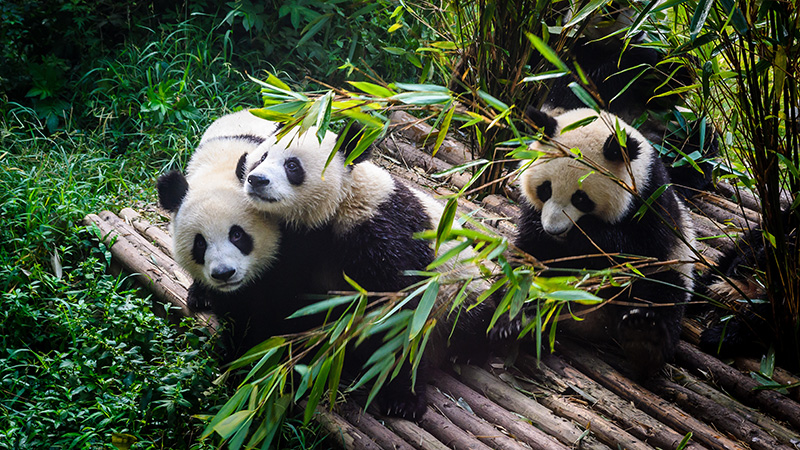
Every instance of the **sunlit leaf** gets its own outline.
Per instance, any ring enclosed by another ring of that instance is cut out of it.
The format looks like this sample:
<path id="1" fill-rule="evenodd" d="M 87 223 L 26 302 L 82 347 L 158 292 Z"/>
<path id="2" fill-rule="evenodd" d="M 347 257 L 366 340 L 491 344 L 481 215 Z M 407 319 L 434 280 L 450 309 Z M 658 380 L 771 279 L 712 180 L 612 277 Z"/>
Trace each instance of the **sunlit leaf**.
<path id="1" fill-rule="evenodd" d="M 571 82 L 568 86 L 572 92 L 576 95 L 583 104 L 597 112 L 599 112 L 600 108 L 590 93 L 585 90 L 581 85 L 576 82 Z"/>
<path id="2" fill-rule="evenodd" d="M 409 335 L 409 339 L 415 338 L 420 331 L 427 320 L 431 310 L 436 300 L 437 295 L 439 291 L 439 283 L 434 278 L 428 285 L 420 301 L 415 310 L 410 327 Z"/>
<path id="3" fill-rule="evenodd" d="M 348 81 L 349 84 L 362 91 L 368 94 L 378 97 L 387 98 L 397 94 L 397 93 L 385 87 L 372 83 L 361 81 Z"/>
<path id="4" fill-rule="evenodd" d="M 568 23 L 564 25 L 564 28 L 568 28 L 580 23 L 587 17 L 592 14 L 598 9 L 607 3 L 609 3 L 609 0 L 591 0 L 588 4 L 575 14 L 575 15 Z"/>
<path id="5" fill-rule="evenodd" d="M 548 45 L 538 37 L 526 31 L 526 35 L 538 52 L 548 61 L 555 66 L 558 71 L 570 73 L 570 71 L 568 67 Z"/>

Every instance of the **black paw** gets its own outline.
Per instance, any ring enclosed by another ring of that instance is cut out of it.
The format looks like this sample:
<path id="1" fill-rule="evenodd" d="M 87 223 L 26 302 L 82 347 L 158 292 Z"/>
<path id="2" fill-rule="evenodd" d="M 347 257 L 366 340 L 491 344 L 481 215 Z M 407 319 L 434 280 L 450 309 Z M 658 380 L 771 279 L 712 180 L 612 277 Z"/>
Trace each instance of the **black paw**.
<path id="1" fill-rule="evenodd" d="M 488 336 L 490 342 L 499 342 L 509 340 L 516 340 L 521 332 L 524 328 L 521 315 L 520 315 L 513 319 L 509 319 L 507 314 L 503 314 L 489 331 Z"/>
<path id="2" fill-rule="evenodd" d="M 199 284 L 199 283 L 195 282 L 189 287 L 187 294 L 187 306 L 194 311 L 207 311 L 212 309 L 212 295 L 210 291 Z"/>
<path id="3" fill-rule="evenodd" d="M 618 340 L 637 377 L 648 377 L 658 372 L 672 355 L 675 344 L 667 331 L 665 324 L 652 308 L 634 308 L 623 315 L 618 327 Z"/>
<path id="4" fill-rule="evenodd" d="M 379 406 L 382 414 L 387 416 L 400 417 L 409 420 L 416 420 L 421 419 L 427 408 L 425 388 L 418 383 L 416 388 L 416 392 L 413 392 L 409 389 L 403 389 L 399 386 L 386 385 L 379 396 Z"/>

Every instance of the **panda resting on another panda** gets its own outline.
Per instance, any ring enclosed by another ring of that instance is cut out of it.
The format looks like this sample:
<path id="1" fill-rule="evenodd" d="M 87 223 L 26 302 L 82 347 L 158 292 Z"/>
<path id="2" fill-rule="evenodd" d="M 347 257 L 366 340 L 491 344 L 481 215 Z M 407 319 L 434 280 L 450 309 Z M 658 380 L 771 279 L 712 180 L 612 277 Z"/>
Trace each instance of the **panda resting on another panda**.
<path id="1" fill-rule="evenodd" d="M 424 270 L 435 258 L 430 242 L 413 238 L 415 233 L 435 228 L 443 213 L 443 207 L 428 195 L 408 186 L 368 160 L 370 154 L 367 150 L 346 167 L 344 162 L 350 150 L 356 146 L 358 131 L 352 126 L 340 149 L 325 169 L 325 163 L 338 138 L 329 132 L 320 144 L 313 129 L 299 136 L 294 130 L 276 145 L 241 157 L 236 172 L 253 206 L 280 222 L 288 229 L 298 233 L 324 233 L 332 238 L 318 249 L 315 257 L 324 258 L 328 290 L 351 290 L 341 273 L 347 275 L 368 291 L 393 293 L 420 281 L 420 277 L 405 275 L 408 270 Z M 390 383 L 382 389 L 380 402 L 385 413 L 407 417 L 421 417 L 426 407 L 424 392 L 428 368 L 435 366 L 444 358 L 447 335 L 452 324 L 446 320 L 436 328 L 442 330 L 430 342 L 418 372 L 415 392 L 411 394 L 410 373 L 407 367 Z M 493 310 L 489 300 L 460 315 L 451 340 L 453 347 L 449 353 L 463 353 L 477 359 L 476 353 L 488 353 L 486 332 Z M 465 269 L 451 264 L 442 269 L 455 272 L 455 277 L 462 276 Z M 462 260 L 472 255 L 468 249 L 453 261 Z M 456 244 L 446 242 L 439 251 L 444 252 Z M 417 304 L 412 301 L 404 307 L 413 309 Z M 355 359 L 363 359 L 372 346 Z M 481 351 L 475 351 L 479 347 L 487 347 Z"/>
<path id="2" fill-rule="evenodd" d="M 567 319 L 557 326 L 569 332 L 593 340 L 615 340 L 623 349 L 637 376 L 649 376 L 661 368 L 673 355 L 678 342 L 685 303 L 689 301 L 693 285 L 692 268 L 694 233 L 687 211 L 670 187 L 657 197 L 642 217 L 635 217 L 636 212 L 657 189 L 670 182 L 665 168 L 654 149 L 639 132 L 610 113 L 598 113 L 590 109 L 576 109 L 554 117 L 534 109 L 528 109 L 527 116 L 544 134 L 545 140 L 533 144 L 531 148 L 544 154 L 522 172 L 520 179 L 523 197 L 516 246 L 553 268 L 601 270 L 632 260 L 601 253 L 622 254 L 678 262 L 644 272 L 647 278 L 635 280 L 630 287 L 603 290 L 599 294 L 604 298 L 620 297 L 589 314 L 580 322 Z M 561 133 L 565 126 L 596 116 L 595 122 Z M 626 145 L 621 145 L 616 136 L 616 123 L 627 134 Z M 632 187 L 639 196 L 627 191 L 619 183 Z M 637 306 L 619 305 L 620 302 L 641 304 Z M 577 149 L 582 159 L 569 149 Z"/>

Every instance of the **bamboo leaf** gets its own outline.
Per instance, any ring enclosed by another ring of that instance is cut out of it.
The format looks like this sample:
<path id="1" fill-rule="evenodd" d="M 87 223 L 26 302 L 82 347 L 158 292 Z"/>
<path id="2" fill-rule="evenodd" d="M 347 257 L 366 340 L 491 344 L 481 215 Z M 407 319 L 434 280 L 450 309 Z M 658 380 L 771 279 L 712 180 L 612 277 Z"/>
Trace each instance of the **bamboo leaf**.
<path id="1" fill-rule="evenodd" d="M 308 424 L 313 416 L 324 389 L 327 383 L 326 383 L 331 366 L 332 358 L 329 357 L 324 360 L 318 374 L 313 381 L 311 392 L 308 397 L 308 401 L 304 415 L 304 424 Z"/>
<path id="2" fill-rule="evenodd" d="M 453 223 L 458 208 L 457 198 L 449 198 L 448 200 L 438 224 L 436 234 L 435 253 L 438 253 L 438 250 L 443 240 L 449 238 L 449 234 L 452 228 Z"/>
<path id="3" fill-rule="evenodd" d="M 445 86 L 436 85 L 432 84 L 424 84 L 402 83 L 393 83 L 395 87 L 408 91 L 429 92 L 436 92 L 450 95 L 450 90 Z"/>
<path id="4" fill-rule="evenodd" d="M 450 108 L 445 115 L 439 130 L 437 138 L 432 152 L 432 156 L 435 156 L 442 144 L 449 130 L 450 124 L 456 109 L 456 105 L 454 103 Z"/>
<path id="5" fill-rule="evenodd" d="M 599 112 L 600 108 L 590 93 L 585 90 L 581 85 L 576 82 L 571 82 L 568 86 L 572 91 L 579 99 L 583 104 L 597 112 Z"/>
<path id="6" fill-rule="evenodd" d="M 556 67 L 558 71 L 569 73 L 570 71 L 568 67 L 548 45 L 538 37 L 526 31 L 526 35 L 538 52 L 547 60 Z"/>
<path id="7" fill-rule="evenodd" d="M 715 0 L 699 0 L 694 12 L 690 25 L 690 40 L 694 41 L 699 33 L 702 29 L 707 19 Z"/>
<path id="8" fill-rule="evenodd" d="M 242 406 L 249 396 L 253 386 L 251 385 L 246 385 L 239 388 L 235 393 L 225 404 L 206 427 L 201 436 L 202 438 L 206 438 L 213 433 L 216 426 L 229 417 L 230 417 L 234 410 L 235 410 Z"/>
<path id="9" fill-rule="evenodd" d="M 650 207 L 654 201 L 656 201 L 671 184 L 668 183 L 661 186 L 647 199 L 645 200 L 643 205 L 638 209 L 633 218 L 641 218 L 646 212 Z"/>
<path id="10" fill-rule="evenodd" d="M 377 97 L 387 98 L 397 94 L 397 93 L 385 87 L 372 83 L 361 81 L 348 81 L 349 84 L 358 89 L 370 95 Z"/>
<path id="11" fill-rule="evenodd" d="M 562 290 L 546 293 L 542 296 L 547 299 L 559 301 L 575 302 L 587 305 L 601 303 L 603 299 L 592 294 L 581 290 L 576 289 L 574 290 Z"/>
<path id="12" fill-rule="evenodd" d="M 509 110 L 509 106 L 504 103 L 498 99 L 485 92 L 481 90 L 478 90 L 478 94 L 480 98 L 487 102 L 490 106 L 500 111 L 505 111 Z"/>
<path id="13" fill-rule="evenodd" d="M 650 0 L 646 7 L 641 11 L 635 21 L 629 26 L 625 36 L 626 39 L 630 38 L 636 35 L 643 22 L 649 17 L 654 7 L 658 5 L 661 2 L 657 0 Z"/>
<path id="14" fill-rule="evenodd" d="M 443 104 L 452 100 L 450 93 L 428 92 L 406 92 L 394 95 L 389 99 L 392 100 L 399 101 L 406 104 L 420 105 Z"/>
<path id="15" fill-rule="evenodd" d="M 598 9 L 605 4 L 609 2 L 609 0 L 592 0 L 575 15 L 563 28 L 568 28 L 573 26 L 583 21 L 587 17 L 592 14 Z"/>
<path id="16" fill-rule="evenodd" d="M 214 431 L 220 435 L 224 439 L 226 439 L 235 433 L 239 428 L 248 418 L 252 416 L 254 412 L 249 410 L 243 410 L 232 414 L 215 426 Z"/>
<path id="17" fill-rule="evenodd" d="M 468 241 L 464 241 L 449 250 L 438 257 L 426 267 L 426 270 L 432 270 L 438 267 L 447 262 L 451 259 L 457 256 L 468 247 L 472 244 Z"/>
<path id="18" fill-rule="evenodd" d="M 597 120 L 600 116 L 590 116 L 567 125 L 561 129 L 561 135 L 572 130 L 577 129 L 590 124 Z"/>
<path id="19" fill-rule="evenodd" d="M 409 334 L 409 339 L 414 339 L 421 330 L 426 322 L 436 300 L 440 285 L 437 280 L 433 279 L 428 285 L 419 303 L 415 309 L 415 312 L 411 322 Z"/>
<path id="20" fill-rule="evenodd" d="M 291 319 L 315 314 L 332 309 L 342 304 L 351 303 L 359 298 L 359 294 L 335 297 L 314 303 L 298 310 L 289 316 L 286 319 Z"/>
<path id="21" fill-rule="evenodd" d="M 551 71 L 543 72 L 538 74 L 526 77 L 521 80 L 522 82 L 526 82 L 541 81 L 549 79 L 558 78 L 562 77 L 569 74 L 569 71 L 553 70 Z"/>
<path id="22" fill-rule="evenodd" d="M 467 169 L 474 166 L 488 163 L 489 161 L 485 159 L 476 159 L 463 164 L 458 165 L 446 170 L 430 175 L 434 178 L 438 178 L 445 177 L 457 172 L 462 172 Z"/>
<path id="23" fill-rule="evenodd" d="M 308 24 L 301 32 L 302 36 L 297 42 L 295 46 L 297 48 L 301 47 L 305 43 L 310 39 L 317 33 L 330 21 L 333 16 L 333 12 L 319 16 Z"/>

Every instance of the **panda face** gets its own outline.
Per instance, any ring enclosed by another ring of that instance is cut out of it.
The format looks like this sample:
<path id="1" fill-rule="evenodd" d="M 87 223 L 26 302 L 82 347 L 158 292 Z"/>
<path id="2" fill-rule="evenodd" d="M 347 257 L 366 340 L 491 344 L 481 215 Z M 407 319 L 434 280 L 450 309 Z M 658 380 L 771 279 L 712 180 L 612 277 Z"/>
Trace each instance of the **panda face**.
<path id="1" fill-rule="evenodd" d="M 273 145 L 259 147 L 258 151 L 242 162 L 245 166 L 242 179 L 244 191 L 255 208 L 275 216 L 298 227 L 316 228 L 329 222 L 346 196 L 349 180 L 349 169 L 344 167 L 344 156 L 338 152 L 326 169 L 325 165 L 337 139 L 336 134 L 328 133 L 320 144 L 313 130 L 298 136 L 296 130 Z"/>
<path id="2" fill-rule="evenodd" d="M 647 168 L 652 158 L 652 149 L 637 131 L 620 121 L 620 126 L 626 130 L 627 137 L 625 146 L 620 146 L 614 131 L 617 117 L 604 112 L 591 124 L 561 134 L 559 130 L 567 125 L 597 114 L 592 109 L 579 109 L 546 120 L 542 129 L 549 125 L 552 135 L 548 140 L 534 143 L 531 148 L 544 154 L 523 171 L 520 179 L 524 198 L 540 213 L 543 230 L 556 239 L 564 239 L 582 216 L 592 215 L 609 224 L 617 223 L 629 215 L 633 206 L 634 198 L 620 183 L 636 189 L 645 189 L 647 181 Z"/>
<path id="3" fill-rule="evenodd" d="M 251 209 L 239 190 L 233 185 L 230 189 L 221 189 L 200 191 L 190 190 L 172 222 L 174 241 L 174 253 L 176 261 L 190 273 L 195 280 L 215 290 L 226 292 L 235 291 L 254 280 L 274 263 L 277 255 L 280 233 L 277 225 L 258 212 Z"/>

